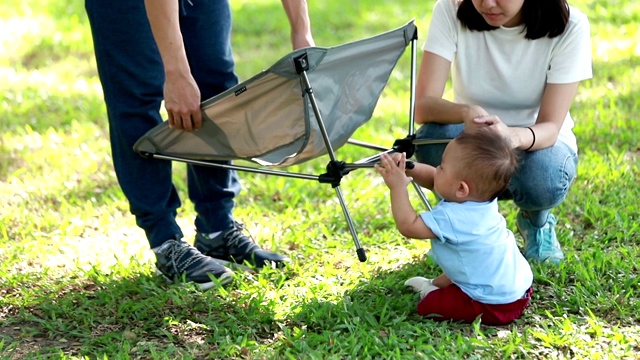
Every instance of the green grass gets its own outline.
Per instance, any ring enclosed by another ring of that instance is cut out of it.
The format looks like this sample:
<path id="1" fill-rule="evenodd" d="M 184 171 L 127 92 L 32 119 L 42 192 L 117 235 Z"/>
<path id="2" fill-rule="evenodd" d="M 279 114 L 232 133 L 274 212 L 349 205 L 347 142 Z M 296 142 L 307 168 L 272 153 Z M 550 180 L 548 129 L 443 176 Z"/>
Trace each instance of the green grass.
<path id="1" fill-rule="evenodd" d="M 153 259 L 142 231 L 137 228 L 117 183 L 111 163 L 106 116 L 91 47 L 91 36 L 81 1 L 11 0 L 0 3 L 0 358 L 182 359 L 203 358 L 283 359 L 404 358 L 509 358 L 636 359 L 640 357 L 639 214 L 640 100 L 640 3 L 632 0 L 578 0 L 571 2 L 591 17 L 595 78 L 582 84 L 572 110 L 580 147 L 579 176 L 566 201 L 557 209 L 558 234 L 568 259 L 559 267 L 534 265 L 536 291 L 531 306 L 520 320 L 507 327 L 433 323 L 414 314 L 417 298 L 401 284 L 410 275 L 439 273 L 437 267 L 423 256 L 429 243 L 403 239 L 393 227 L 385 185 L 372 170 L 358 170 L 345 177 L 341 187 L 370 259 L 360 264 L 333 190 L 329 186 L 300 180 L 241 173 L 244 188 L 235 214 L 264 246 L 288 254 L 294 263 L 283 271 L 266 270 L 257 275 L 242 273 L 226 288 L 202 293 L 190 285 L 168 285 L 153 275 Z M 421 4 L 407 0 L 349 1 L 326 0 L 310 2 L 315 39 L 318 45 L 331 46 L 383 32 L 414 18 L 424 39 L 433 0 Z M 277 0 L 233 0 L 235 49 L 240 77 L 246 79 L 290 51 L 286 19 Z M 357 138 L 385 145 L 406 134 L 409 86 L 408 56 L 403 57 L 369 124 L 358 130 Z M 189 240 L 193 237 L 193 207 L 188 201 L 179 211 L 179 220 Z M 320 173 L 328 159 L 317 159 L 293 169 Z M 186 200 L 184 166 L 176 164 L 175 182 Z M 500 205 L 512 228 L 515 222 L 516 207 L 508 201 Z M 352 160 L 368 154 L 342 147 L 338 155 Z"/>

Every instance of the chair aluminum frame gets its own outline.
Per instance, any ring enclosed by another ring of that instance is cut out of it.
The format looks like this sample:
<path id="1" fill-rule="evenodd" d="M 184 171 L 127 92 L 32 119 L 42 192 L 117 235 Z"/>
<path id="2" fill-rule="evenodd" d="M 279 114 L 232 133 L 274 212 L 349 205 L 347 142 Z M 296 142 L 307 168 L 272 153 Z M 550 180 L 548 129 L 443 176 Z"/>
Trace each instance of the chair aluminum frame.
<path id="1" fill-rule="evenodd" d="M 358 259 L 364 263 L 368 258 L 360 240 L 340 186 L 342 178 L 355 169 L 374 167 L 382 155 L 395 152 L 405 152 L 408 158 L 412 157 L 416 148 L 414 117 L 416 77 L 417 29 L 412 20 L 408 25 L 413 25 L 413 33 L 408 41 L 411 45 L 411 63 L 408 135 L 404 138 L 395 140 L 393 146 L 389 148 L 352 139 L 347 140 L 348 144 L 380 151 L 377 154 L 351 163 L 340 161 L 337 157 L 316 99 L 312 85 L 308 75 L 309 67 L 307 52 L 300 50 L 296 51 L 297 56 L 293 58 L 296 72 L 299 77 L 303 91 L 303 96 L 307 98 L 313 111 L 318 129 L 322 137 L 327 154 L 330 159 L 323 174 L 317 175 L 239 165 L 231 163 L 227 164 L 179 156 L 157 153 L 143 149 L 137 143 L 134 149 L 145 157 L 171 161 L 177 161 L 193 165 L 214 167 L 239 171 L 314 181 L 331 185 L 337 196 L 349 230 L 353 239 Z M 411 182 L 414 188 L 427 208 L 431 210 L 430 202 L 420 186 L 416 182 Z M 450 140 L 419 140 L 420 145 L 444 143 Z M 414 164 L 408 160 L 407 166 L 410 167 Z"/>

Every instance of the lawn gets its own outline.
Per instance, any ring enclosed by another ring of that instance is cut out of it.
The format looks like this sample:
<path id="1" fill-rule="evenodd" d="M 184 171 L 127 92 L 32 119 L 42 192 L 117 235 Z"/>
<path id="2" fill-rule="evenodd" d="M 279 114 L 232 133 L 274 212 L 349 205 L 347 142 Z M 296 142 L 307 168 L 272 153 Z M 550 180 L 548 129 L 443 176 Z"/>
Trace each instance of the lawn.
<path id="1" fill-rule="evenodd" d="M 420 359 L 505 358 L 548 359 L 640 359 L 639 211 L 640 179 L 640 3 L 634 0 L 576 0 L 570 2 L 590 17 L 594 60 L 594 78 L 581 84 L 572 110 L 580 149 L 579 175 L 566 201 L 555 212 L 559 220 L 557 231 L 567 258 L 560 267 L 533 264 L 535 293 L 526 315 L 508 327 L 429 322 L 415 314 L 416 296 L 401 284 L 411 275 L 437 275 L 438 267 L 424 256 L 430 243 L 401 238 L 393 226 L 386 187 L 372 169 L 358 169 L 343 179 L 341 188 L 369 259 L 359 263 L 335 192 L 326 184 L 241 172 L 243 187 L 235 214 L 263 246 L 289 255 L 294 261 L 284 270 L 267 269 L 258 274 L 238 272 L 232 285 L 203 293 L 190 285 L 168 285 L 154 274 L 153 258 L 119 188 L 111 162 L 106 115 L 93 55 L 89 28 L 81 0 L 8 0 L 0 4 L 0 359 L 199 359 L 203 358 L 282 359 Z M 415 18 L 422 40 L 426 34 L 433 1 L 415 2 L 406 0 L 326 1 L 310 1 L 314 37 L 319 46 L 332 46 L 384 32 Z M 270 65 L 290 50 L 286 18 L 277 0 L 234 0 L 234 49 L 239 77 L 245 79 Z M 409 53 L 400 60 L 370 122 L 356 132 L 357 139 L 387 146 L 407 133 L 409 100 Z M 177 215 L 188 240 L 193 239 L 193 207 L 187 200 Z M 321 157 L 291 169 L 319 174 L 329 160 Z M 175 163 L 175 183 L 186 200 L 184 165 Z M 500 206 L 511 228 L 515 229 L 516 208 L 508 201 Z M 370 154 L 362 149 L 341 148 L 338 156 L 351 160 Z"/>

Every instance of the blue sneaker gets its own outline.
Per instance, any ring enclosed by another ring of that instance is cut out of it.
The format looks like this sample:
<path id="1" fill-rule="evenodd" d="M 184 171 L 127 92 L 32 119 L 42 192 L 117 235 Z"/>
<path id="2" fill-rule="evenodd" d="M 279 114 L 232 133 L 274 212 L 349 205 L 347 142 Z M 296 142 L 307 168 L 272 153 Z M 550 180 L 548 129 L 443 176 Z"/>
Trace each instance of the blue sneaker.
<path id="1" fill-rule="evenodd" d="M 557 265 L 565 258 L 557 239 L 555 231 L 556 219 L 553 214 L 549 214 L 546 224 L 541 228 L 537 228 L 532 225 L 529 220 L 524 217 L 521 210 L 517 216 L 517 227 L 520 233 L 523 237 L 525 241 L 525 250 L 524 255 L 526 259 L 542 262 L 550 262 Z"/>
<path id="2" fill-rule="evenodd" d="M 207 290 L 219 284 L 224 285 L 232 281 L 232 270 L 222 265 L 211 258 L 200 253 L 197 249 L 183 241 L 175 240 L 169 240 L 154 250 L 157 258 L 156 266 L 158 273 L 164 276 L 167 281 L 171 283 L 180 280 L 184 275 L 184 280 L 195 283 L 203 290 Z"/>
<path id="3" fill-rule="evenodd" d="M 245 236 L 242 232 L 244 228 L 243 224 L 236 222 L 232 228 L 219 234 L 211 235 L 212 234 L 197 233 L 195 240 L 195 247 L 203 254 L 213 258 L 239 264 L 247 263 L 258 268 L 261 268 L 268 264 L 272 264 L 278 267 L 282 267 L 286 262 L 290 262 L 290 259 L 279 254 L 267 251 L 261 248 L 252 238 Z"/>

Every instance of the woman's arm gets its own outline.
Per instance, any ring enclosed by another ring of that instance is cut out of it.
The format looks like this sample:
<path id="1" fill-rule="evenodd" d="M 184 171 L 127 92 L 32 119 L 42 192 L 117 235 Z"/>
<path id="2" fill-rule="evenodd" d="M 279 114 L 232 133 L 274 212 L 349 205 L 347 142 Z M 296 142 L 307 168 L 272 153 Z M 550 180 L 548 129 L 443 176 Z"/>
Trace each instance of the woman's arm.
<path id="1" fill-rule="evenodd" d="M 415 120 L 418 124 L 429 123 L 429 122 L 447 124 L 469 122 L 473 119 L 480 116 L 487 115 L 487 112 L 479 106 L 454 103 L 442 98 L 450 72 L 451 62 L 440 56 L 425 50 L 421 63 L 416 86 L 416 101 Z"/>
<path id="2" fill-rule="evenodd" d="M 549 147 L 555 144 L 559 133 L 563 123 L 577 92 L 578 82 L 564 84 L 547 84 L 543 96 L 537 119 L 535 124 L 529 127 L 509 127 L 505 124 L 495 115 L 489 115 L 475 119 L 474 123 L 478 125 L 487 125 L 497 127 L 499 132 L 511 139 L 512 146 L 521 150 L 530 151 L 542 149 Z"/>
<path id="3" fill-rule="evenodd" d="M 579 82 L 564 84 L 547 84 L 543 96 L 536 123 L 531 129 L 535 132 L 535 144 L 528 150 L 536 150 L 546 148 L 552 146 L 556 143 L 559 132 L 574 100 Z M 532 143 L 523 142 L 518 148 L 523 149 L 527 149 Z"/>

